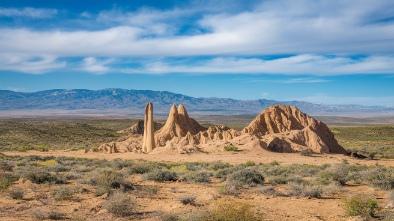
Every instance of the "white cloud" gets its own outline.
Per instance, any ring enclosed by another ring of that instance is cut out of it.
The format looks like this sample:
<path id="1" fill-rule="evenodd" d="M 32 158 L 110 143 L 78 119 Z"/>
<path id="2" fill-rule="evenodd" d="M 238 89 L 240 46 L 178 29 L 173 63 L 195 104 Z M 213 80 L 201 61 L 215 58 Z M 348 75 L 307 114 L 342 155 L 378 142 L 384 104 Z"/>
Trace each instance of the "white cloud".
<path id="1" fill-rule="evenodd" d="M 0 17 L 29 17 L 35 19 L 39 19 L 50 18 L 56 16 L 58 12 L 56 9 L 47 9 L 33 8 L 27 7 L 22 9 L 16 8 L 0 8 Z"/>
<path id="2" fill-rule="evenodd" d="M 143 69 L 139 70 L 143 72 L 160 74 L 167 73 L 194 73 L 209 74 L 213 73 L 218 74 L 222 73 L 233 74 L 241 73 L 244 74 L 273 74 L 296 75 L 302 74 L 323 76 L 330 75 L 353 74 L 390 74 L 394 72 L 394 56 L 375 56 L 353 59 L 345 57 L 337 57 L 305 54 L 282 58 L 267 60 L 256 58 L 244 58 L 220 57 L 208 60 L 192 63 L 188 60 L 182 64 L 178 62 L 174 64 L 170 62 L 158 61 L 147 64 Z M 299 78 L 297 79 L 288 80 L 282 83 L 313 82 L 325 82 L 321 79 L 311 79 Z"/>
<path id="3" fill-rule="evenodd" d="M 176 8 L 165 10 L 143 8 L 133 11 L 117 10 L 103 11 L 96 15 L 85 12 L 81 14 L 89 21 L 96 22 L 92 30 L 85 30 L 86 24 L 72 30 L 68 29 L 48 30 L 44 31 L 27 28 L 18 28 L 4 27 L 0 28 L 0 48 L 3 54 L 25 54 L 38 57 L 43 55 L 57 59 L 70 57 L 115 58 L 117 62 L 124 58 L 181 57 L 208 56 L 217 57 L 203 62 L 170 64 L 165 61 L 142 64 L 143 68 L 136 69 L 116 68 L 122 72 L 162 74 L 167 73 L 238 73 L 305 74 L 318 75 L 372 73 L 382 73 L 393 74 L 394 22 L 389 19 L 394 11 L 394 3 L 390 0 L 371 1 L 367 0 L 331 1 L 299 0 L 278 0 L 276 1 L 263 1 L 252 10 L 234 11 L 209 10 L 201 8 Z M 19 16 L 26 15 L 33 18 L 42 18 L 55 15 L 58 11 L 49 9 L 12 9 L 0 8 L 0 16 Z M 107 73 L 115 63 L 90 65 L 85 71 Z M 257 57 L 290 53 L 295 56 L 270 60 L 264 60 Z M 364 58 L 352 59 L 347 56 L 356 54 L 368 55 Z M 101 24 L 102 29 L 98 29 L 96 24 Z M 0 66 L 3 70 L 8 67 Z"/>
<path id="4" fill-rule="evenodd" d="M 62 69 L 66 67 L 66 62 L 62 61 L 58 61 L 56 57 L 48 55 L 36 55 L 16 54 L 0 53 L 0 70 L 16 71 L 21 72 L 32 74 L 40 74 L 53 71 Z"/>
<path id="5" fill-rule="evenodd" d="M 384 106 L 393 107 L 394 101 L 394 96 L 378 97 L 348 97 L 344 96 L 338 97 L 321 94 L 317 94 L 315 95 L 306 97 L 298 98 L 294 98 L 294 100 L 301 100 L 313 103 L 321 103 L 325 104 L 342 105 L 354 104 L 373 105 L 377 105 Z"/>
<path id="6" fill-rule="evenodd" d="M 93 73 L 100 74 L 106 73 L 110 71 L 110 68 L 106 66 L 108 64 L 112 62 L 113 61 L 112 59 L 108 59 L 103 61 L 98 61 L 96 58 L 92 57 L 87 57 L 83 59 L 83 64 L 81 68 L 84 71 Z"/>

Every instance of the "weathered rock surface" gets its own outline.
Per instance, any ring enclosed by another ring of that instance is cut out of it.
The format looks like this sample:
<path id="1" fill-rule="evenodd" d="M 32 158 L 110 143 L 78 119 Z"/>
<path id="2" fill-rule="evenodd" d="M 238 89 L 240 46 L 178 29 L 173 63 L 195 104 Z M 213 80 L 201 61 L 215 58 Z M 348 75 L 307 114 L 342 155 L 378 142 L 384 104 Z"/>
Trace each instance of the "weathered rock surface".
<path id="1" fill-rule="evenodd" d="M 167 141 L 171 141 L 173 139 L 179 139 L 188 135 L 189 136 L 194 135 L 201 131 L 206 130 L 206 128 L 202 126 L 196 121 L 188 116 L 187 112 L 183 105 L 179 105 L 177 110 L 175 103 L 171 108 L 168 118 L 164 126 L 158 131 L 155 134 L 156 146 L 165 146 Z"/>
<path id="2" fill-rule="evenodd" d="M 145 122 L 142 126 L 140 122 L 127 130 L 130 134 L 114 143 L 102 145 L 102 150 L 108 152 L 160 153 L 164 151 L 174 151 L 180 153 L 187 153 L 199 150 L 210 151 L 223 151 L 224 145 L 236 145 L 241 149 L 264 149 L 277 152 L 298 152 L 306 149 L 310 149 L 317 153 L 337 153 L 346 154 L 345 149 L 338 144 L 334 137 L 334 135 L 325 124 L 303 113 L 293 106 L 279 105 L 272 106 L 266 109 L 262 112 L 246 127 L 241 132 L 224 126 L 212 126 L 208 128 L 203 127 L 196 121 L 189 116 L 184 106 L 180 104 L 178 108 L 174 104 L 171 108 L 167 121 L 162 127 L 153 134 L 155 126 L 153 122 L 153 107 L 149 103 L 146 108 Z M 142 129 L 144 132 L 144 139 L 139 134 Z"/>
<path id="3" fill-rule="evenodd" d="M 152 151 L 155 147 L 154 129 L 153 114 L 153 107 L 152 103 L 149 102 L 146 107 L 145 110 L 144 129 L 143 140 L 143 144 L 142 148 L 143 152 L 148 153 Z"/>
<path id="4" fill-rule="evenodd" d="M 303 113 L 293 106 L 280 105 L 276 105 L 268 108 L 258 115 L 248 126 L 243 129 L 242 133 L 247 134 L 255 135 L 261 138 L 267 145 L 268 150 L 280 152 L 294 152 L 309 148 L 318 153 L 340 153 L 345 154 L 346 150 L 338 144 L 334 137 L 334 135 L 325 124 Z"/>

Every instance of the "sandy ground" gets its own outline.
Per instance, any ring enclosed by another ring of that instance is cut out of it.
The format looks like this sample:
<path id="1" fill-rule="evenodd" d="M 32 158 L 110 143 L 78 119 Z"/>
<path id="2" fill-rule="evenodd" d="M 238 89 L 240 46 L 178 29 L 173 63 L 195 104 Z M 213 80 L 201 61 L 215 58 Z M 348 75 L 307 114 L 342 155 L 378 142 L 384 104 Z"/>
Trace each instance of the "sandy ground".
<path id="1" fill-rule="evenodd" d="M 262 220 L 298 221 L 307 220 L 313 221 L 324 220 L 330 221 L 361 220 L 357 218 L 344 216 L 343 201 L 342 199 L 354 194 L 365 193 L 372 194 L 377 197 L 379 204 L 383 206 L 387 204 L 386 192 L 365 186 L 345 186 L 342 193 L 333 197 L 325 197 L 318 199 L 303 197 L 286 197 L 263 195 L 254 188 L 246 188 L 237 196 L 218 195 L 218 188 L 223 184 L 220 180 L 212 178 L 212 182 L 208 184 L 200 184 L 176 182 L 162 182 L 144 181 L 139 175 L 128 179 L 137 187 L 152 186 L 159 186 L 158 194 L 150 195 L 136 189 L 130 194 L 138 203 L 138 210 L 140 214 L 138 218 L 123 218 L 115 217 L 105 211 L 101 205 L 105 200 L 105 196 L 96 197 L 91 187 L 85 186 L 90 192 L 76 195 L 73 200 L 57 202 L 52 202 L 52 207 L 58 211 L 69 214 L 67 220 L 146 220 L 159 221 L 161 213 L 186 213 L 197 212 L 202 208 L 208 208 L 216 200 L 220 200 L 249 203 L 255 210 L 262 214 Z M 115 153 L 111 154 L 101 153 L 86 153 L 82 151 L 68 151 L 60 150 L 44 152 L 31 151 L 25 152 L 2 152 L 7 155 L 23 155 L 60 156 L 103 159 L 112 160 L 118 158 L 132 160 L 142 159 L 150 161 L 192 162 L 210 162 L 219 160 L 234 164 L 240 164 L 251 160 L 257 163 L 268 163 L 275 161 L 285 164 L 311 164 L 316 165 L 341 163 L 345 160 L 352 164 L 376 165 L 375 164 L 394 166 L 394 160 L 379 159 L 375 160 L 358 160 L 343 155 L 317 154 L 311 157 L 304 156 L 294 153 L 277 153 L 261 150 L 248 150 L 237 152 L 197 153 L 193 154 L 145 154 Z M 14 186 L 24 188 L 28 193 L 24 200 L 13 200 L 3 195 L 0 199 L 0 208 L 4 209 L 0 214 L 0 220 L 27 220 L 33 220 L 28 212 L 35 208 L 45 208 L 41 201 L 33 200 L 32 183 L 20 181 Z M 197 196 L 196 206 L 180 204 L 176 199 L 187 194 Z M 50 193 L 52 187 L 43 186 L 41 191 Z M 78 219 L 78 217 L 87 217 L 87 219 Z"/>
<path id="2" fill-rule="evenodd" d="M 134 160 L 141 159 L 150 161 L 189 162 L 211 162 L 219 160 L 233 164 L 240 164 L 245 163 L 248 161 L 253 161 L 257 164 L 262 163 L 266 164 L 271 162 L 276 161 L 282 164 L 307 164 L 316 165 L 341 163 L 346 160 L 350 163 L 354 163 L 366 165 L 374 165 L 376 164 L 390 166 L 394 166 L 394 159 L 381 159 L 373 160 L 357 159 L 347 156 L 339 154 L 314 154 L 312 157 L 308 156 L 302 156 L 296 153 L 280 153 L 270 152 L 263 149 L 257 150 L 247 150 L 236 152 L 227 151 L 223 152 L 204 153 L 182 154 L 144 154 L 122 153 L 114 153 L 110 154 L 97 152 L 90 152 L 86 153 L 82 150 L 78 151 L 60 150 L 51 150 L 47 152 L 32 151 L 24 152 L 17 152 L 13 151 L 3 152 L 3 154 L 10 155 L 20 155 L 25 156 L 29 155 L 52 156 L 60 156 L 75 157 L 95 159 L 104 159 L 111 160 L 119 158 L 121 159 Z"/>

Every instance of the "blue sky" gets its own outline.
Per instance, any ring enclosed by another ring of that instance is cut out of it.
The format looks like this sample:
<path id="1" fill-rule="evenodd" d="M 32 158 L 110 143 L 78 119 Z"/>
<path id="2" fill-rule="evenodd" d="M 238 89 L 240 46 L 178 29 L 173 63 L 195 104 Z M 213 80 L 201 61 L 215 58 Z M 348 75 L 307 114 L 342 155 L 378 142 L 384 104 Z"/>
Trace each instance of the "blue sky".
<path id="1" fill-rule="evenodd" d="M 189 1 L 173 0 L 118 1 L 74 0 L 54 1 L 34 0 L 1 0 L 0 5 L 0 89 L 26 92 L 58 88 L 70 89 L 77 88 L 95 89 L 112 88 L 164 90 L 196 97 L 223 97 L 247 100 L 254 99 L 299 100 L 329 104 L 356 104 L 394 106 L 394 2 L 390 0 L 329 0 L 265 0 L 260 1 L 226 0 L 193 0 Z"/>

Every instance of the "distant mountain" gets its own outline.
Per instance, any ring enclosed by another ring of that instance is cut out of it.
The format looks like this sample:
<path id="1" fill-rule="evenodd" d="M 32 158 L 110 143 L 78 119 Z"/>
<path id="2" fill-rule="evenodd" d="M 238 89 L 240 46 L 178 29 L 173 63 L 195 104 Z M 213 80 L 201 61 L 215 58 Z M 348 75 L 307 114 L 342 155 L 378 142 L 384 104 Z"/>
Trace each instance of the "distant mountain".
<path id="1" fill-rule="evenodd" d="M 190 112 L 199 113 L 204 115 L 208 114 L 253 115 L 274 104 L 283 104 L 295 106 L 305 113 L 312 114 L 330 114 L 334 115 L 337 113 L 379 113 L 394 112 L 394 107 L 350 105 L 323 105 L 300 101 L 280 101 L 260 99 L 258 100 L 238 100 L 226 98 L 197 98 L 165 91 L 136 90 L 116 89 L 91 90 L 79 89 L 67 90 L 61 89 L 55 89 L 28 93 L 4 90 L 0 90 L 0 111 L 23 110 L 110 110 L 114 111 L 124 109 L 139 111 L 144 109 L 147 102 L 153 102 L 155 113 L 167 114 L 172 104 L 183 104 Z"/>

